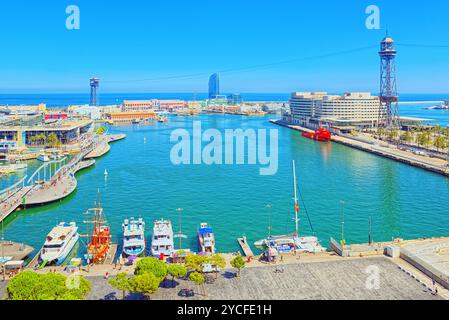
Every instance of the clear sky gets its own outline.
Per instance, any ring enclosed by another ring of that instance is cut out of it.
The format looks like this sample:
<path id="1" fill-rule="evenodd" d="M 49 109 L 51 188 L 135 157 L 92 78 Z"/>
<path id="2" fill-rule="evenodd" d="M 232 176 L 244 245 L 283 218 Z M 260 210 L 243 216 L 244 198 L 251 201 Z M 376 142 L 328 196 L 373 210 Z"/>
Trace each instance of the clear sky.
<path id="1" fill-rule="evenodd" d="M 233 70 L 219 73 L 222 92 L 286 92 L 311 90 L 335 92 L 352 91 L 379 91 L 379 60 L 376 47 L 341 55 L 328 54 L 377 45 L 385 34 L 385 26 L 398 44 L 447 45 L 447 48 L 398 46 L 397 69 L 400 93 L 449 93 L 449 0 L 416 1 L 396 0 L 324 0 L 316 1 L 294 0 L 138 0 L 117 1 L 106 0 L 27 0 L 1 1 L 0 8 L 1 48 L 0 55 L 0 92 L 85 92 L 88 88 L 88 77 L 97 76 L 102 79 L 101 92 L 207 92 L 208 73 Z M 380 7 L 381 30 L 367 30 L 365 8 L 372 3 Z M 80 6 L 81 30 L 67 30 L 65 25 L 67 5 Z M 243 68 L 270 64 L 288 60 L 293 62 L 236 71 Z M 305 57 L 324 56 L 320 58 L 300 60 Z M 182 79 L 178 76 L 196 75 Z"/>

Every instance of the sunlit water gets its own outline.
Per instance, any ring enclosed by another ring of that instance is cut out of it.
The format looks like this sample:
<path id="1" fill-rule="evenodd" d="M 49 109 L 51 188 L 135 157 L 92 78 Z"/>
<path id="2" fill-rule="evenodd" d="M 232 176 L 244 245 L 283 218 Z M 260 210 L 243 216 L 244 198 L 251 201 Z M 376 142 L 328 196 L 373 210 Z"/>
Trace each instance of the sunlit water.
<path id="1" fill-rule="evenodd" d="M 344 200 L 345 239 L 351 243 L 368 241 L 369 217 L 372 217 L 372 234 L 375 241 L 388 240 L 394 237 L 413 238 L 449 235 L 449 179 L 426 171 L 333 143 L 319 143 L 303 138 L 300 133 L 269 123 L 267 117 L 245 117 L 225 115 L 201 115 L 196 117 L 172 117 L 167 124 L 137 125 L 110 128 L 110 133 L 126 133 L 127 139 L 113 144 L 110 153 L 98 160 L 95 166 L 78 174 L 79 187 L 73 195 L 59 203 L 15 213 L 5 221 L 5 235 L 7 239 L 24 242 L 40 249 L 49 230 L 60 221 L 77 221 L 82 233 L 86 233 L 84 210 L 93 206 L 99 188 L 101 195 L 101 202 L 112 229 L 114 242 L 120 242 L 122 220 L 128 217 L 143 217 L 147 223 L 147 235 L 149 240 L 154 218 L 172 218 L 175 231 L 179 229 L 179 216 L 176 209 L 182 208 L 182 232 L 188 236 L 182 246 L 197 250 L 196 231 L 201 222 L 209 222 L 215 230 L 218 251 L 227 252 L 239 250 L 236 238 L 245 234 L 251 243 L 267 235 L 269 222 L 267 204 L 271 204 L 272 234 L 294 231 L 294 217 L 291 162 L 296 159 L 298 184 L 315 232 L 327 247 L 330 237 L 341 239 L 342 208 L 341 201 Z M 173 165 L 170 160 L 170 151 L 174 144 L 170 142 L 170 133 L 177 128 L 192 129 L 192 122 L 200 119 L 203 129 L 216 128 L 220 130 L 237 128 L 272 129 L 279 130 L 279 170 L 275 176 L 259 176 L 259 165 Z M 304 235 L 312 234 L 304 207 L 301 203 L 300 233 Z M 104 174 L 105 168 L 109 173 L 106 180 Z M 80 252 L 86 248 L 81 243 Z"/>

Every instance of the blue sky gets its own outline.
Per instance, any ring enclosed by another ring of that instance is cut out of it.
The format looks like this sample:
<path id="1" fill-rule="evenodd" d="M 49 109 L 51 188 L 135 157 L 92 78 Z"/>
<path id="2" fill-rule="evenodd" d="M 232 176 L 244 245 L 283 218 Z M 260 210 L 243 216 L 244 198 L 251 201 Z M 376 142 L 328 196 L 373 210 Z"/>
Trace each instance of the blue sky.
<path id="1" fill-rule="evenodd" d="M 90 0 L 26 1 L 3 1 L 0 5 L 1 49 L 0 54 L 0 92 L 83 92 L 88 90 L 88 78 L 95 75 L 102 79 L 101 92 L 207 92 L 208 73 L 231 70 L 305 57 L 312 57 L 364 47 L 377 46 L 384 35 L 386 24 L 396 43 L 449 45 L 448 1 L 443 0 L 423 1 L 389 0 L 316 1 L 294 0 L 140 0 L 116 1 Z M 221 86 L 223 92 L 283 92 L 314 90 L 334 92 L 353 91 L 378 91 L 379 75 L 378 48 L 317 59 L 305 60 L 236 72 L 220 72 Z M 449 48 L 431 48 L 398 46 L 397 69 L 400 93 L 449 93 Z M 381 9 L 381 30 L 368 30 L 365 26 L 365 8 L 373 3 Z M 66 7 L 72 4 L 79 6 L 81 13 L 81 30 L 66 30 Z M 190 74 L 198 75 L 187 79 L 179 79 L 175 77 Z M 149 81 L 134 80 L 174 77 Z"/>

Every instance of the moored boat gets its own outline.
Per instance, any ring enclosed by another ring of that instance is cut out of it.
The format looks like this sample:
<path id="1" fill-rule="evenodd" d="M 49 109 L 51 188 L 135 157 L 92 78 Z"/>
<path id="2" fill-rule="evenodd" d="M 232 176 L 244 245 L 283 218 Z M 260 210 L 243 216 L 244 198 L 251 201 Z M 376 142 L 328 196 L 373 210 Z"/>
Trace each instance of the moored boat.
<path id="1" fill-rule="evenodd" d="M 213 229 L 206 223 L 201 223 L 200 227 L 198 230 L 198 244 L 200 252 L 214 254 L 216 250 L 215 247 L 215 239 Z"/>
<path id="2" fill-rule="evenodd" d="M 53 228 L 47 236 L 46 240 L 41 250 L 39 257 L 39 263 L 43 265 L 60 265 L 66 258 L 73 248 L 77 242 L 79 238 L 78 229 L 75 222 L 68 223 L 62 222 L 60 224 Z"/>
<path id="3" fill-rule="evenodd" d="M 152 238 L 151 247 L 151 255 L 162 259 L 166 257 L 170 257 L 174 252 L 174 238 L 172 226 L 170 220 L 164 220 L 163 218 L 160 220 L 156 220 L 154 223 Z"/>
<path id="4" fill-rule="evenodd" d="M 331 134 L 328 130 L 328 129 L 320 127 L 320 128 L 316 130 L 312 133 L 313 132 L 306 132 L 302 133 L 302 136 L 310 139 L 317 140 L 315 141 L 327 142 L 331 140 Z"/>
<path id="5" fill-rule="evenodd" d="M 144 254 L 145 252 L 146 245 L 144 231 L 145 233 L 145 223 L 141 217 L 136 221 L 135 218 L 125 219 L 123 225 L 123 257 L 134 256 L 139 256 Z"/>
<path id="6" fill-rule="evenodd" d="M 104 220 L 104 214 L 103 210 L 100 205 L 100 195 L 98 195 L 98 204 L 96 208 L 92 208 L 87 210 L 85 214 L 92 217 L 92 220 L 86 220 L 85 223 L 89 224 L 93 224 L 93 228 L 92 233 L 84 236 L 89 238 L 89 242 L 87 248 L 86 260 L 90 263 L 97 264 L 105 263 L 104 262 L 108 253 L 111 241 L 111 232 L 110 227 L 106 225 L 106 220 Z"/>
<path id="7" fill-rule="evenodd" d="M 42 154 L 38 156 L 37 159 L 38 160 L 42 162 L 49 162 L 50 160 L 49 156 L 45 155 L 46 154 Z"/>
<path id="8" fill-rule="evenodd" d="M 269 234 L 267 238 L 258 241 L 254 243 L 254 246 L 278 252 L 308 252 L 313 253 L 322 252 L 326 250 L 320 243 L 317 237 L 313 236 L 299 237 L 299 207 L 297 195 L 296 173 L 295 168 L 295 161 L 293 161 L 293 186 L 294 190 L 295 232 L 291 234 L 274 236 Z M 271 225 L 269 229 L 271 230 Z"/>

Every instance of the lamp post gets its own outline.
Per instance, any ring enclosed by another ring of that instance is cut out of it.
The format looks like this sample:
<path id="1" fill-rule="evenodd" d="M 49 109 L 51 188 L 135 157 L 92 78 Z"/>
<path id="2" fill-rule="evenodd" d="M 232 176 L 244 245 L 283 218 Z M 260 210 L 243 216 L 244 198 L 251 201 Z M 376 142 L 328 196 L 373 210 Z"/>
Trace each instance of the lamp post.
<path id="1" fill-rule="evenodd" d="M 344 237 L 344 209 L 345 201 L 341 200 L 340 202 L 341 206 L 342 219 L 341 226 L 341 243 L 343 246 L 345 242 Z"/>

